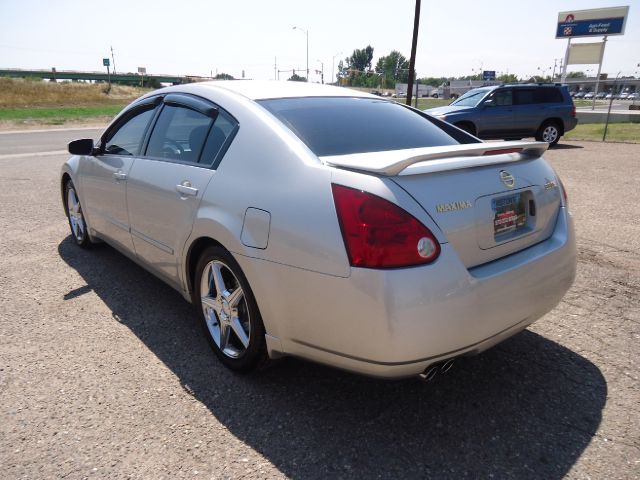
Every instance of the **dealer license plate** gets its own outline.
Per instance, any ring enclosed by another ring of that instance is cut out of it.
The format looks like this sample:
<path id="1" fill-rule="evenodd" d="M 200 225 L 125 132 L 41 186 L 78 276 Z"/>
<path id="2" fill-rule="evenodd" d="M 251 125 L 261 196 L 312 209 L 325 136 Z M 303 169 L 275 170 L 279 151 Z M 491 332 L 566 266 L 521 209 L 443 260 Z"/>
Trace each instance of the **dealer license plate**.
<path id="1" fill-rule="evenodd" d="M 494 235 L 497 236 L 519 231 L 525 227 L 527 220 L 526 204 L 521 194 L 515 194 L 501 197 L 493 199 L 491 204 L 494 214 Z"/>

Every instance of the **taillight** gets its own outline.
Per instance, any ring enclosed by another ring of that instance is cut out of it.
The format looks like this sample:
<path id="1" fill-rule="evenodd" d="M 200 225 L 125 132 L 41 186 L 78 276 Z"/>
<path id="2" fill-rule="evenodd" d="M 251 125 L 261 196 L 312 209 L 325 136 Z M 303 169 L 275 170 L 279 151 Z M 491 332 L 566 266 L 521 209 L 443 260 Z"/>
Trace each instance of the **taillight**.
<path id="1" fill-rule="evenodd" d="M 562 193 L 564 201 L 564 206 L 567 207 L 568 205 L 568 197 L 566 189 L 563 183 L 559 177 L 557 177 Z"/>
<path id="2" fill-rule="evenodd" d="M 576 107 L 574 103 L 572 106 L 571 115 L 572 117 L 576 117 Z"/>
<path id="3" fill-rule="evenodd" d="M 340 185 L 331 184 L 339 222 L 350 263 L 353 267 L 374 268 L 398 268 L 431 263 L 440 255 L 440 245 L 430 230 L 411 215 L 393 203 L 372 194 Z"/>

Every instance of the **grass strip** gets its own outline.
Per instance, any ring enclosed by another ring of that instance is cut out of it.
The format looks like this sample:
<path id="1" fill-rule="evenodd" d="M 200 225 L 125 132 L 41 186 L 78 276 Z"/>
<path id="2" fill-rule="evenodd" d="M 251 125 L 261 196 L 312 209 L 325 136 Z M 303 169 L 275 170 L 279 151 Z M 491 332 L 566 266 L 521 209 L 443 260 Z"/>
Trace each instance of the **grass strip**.
<path id="1" fill-rule="evenodd" d="M 612 123 L 608 125 L 606 141 L 634 143 L 640 143 L 640 123 Z M 563 139 L 568 140 L 602 141 L 605 124 L 579 124 L 575 129 L 568 132 L 564 135 Z"/>
<path id="2" fill-rule="evenodd" d="M 75 107 L 19 108 L 0 109 L 0 120 L 17 121 L 36 121 L 47 124 L 61 124 L 67 121 L 74 121 L 97 117 L 112 117 L 118 113 L 124 106 L 124 105 L 110 105 L 88 106 Z"/>

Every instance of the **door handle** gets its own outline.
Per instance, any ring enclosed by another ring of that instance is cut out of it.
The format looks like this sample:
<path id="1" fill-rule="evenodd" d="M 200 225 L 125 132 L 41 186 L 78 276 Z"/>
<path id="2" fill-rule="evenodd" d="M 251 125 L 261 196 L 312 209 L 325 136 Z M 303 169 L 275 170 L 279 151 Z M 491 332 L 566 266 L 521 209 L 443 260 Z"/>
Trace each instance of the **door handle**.
<path id="1" fill-rule="evenodd" d="M 189 181 L 185 180 L 180 184 L 176 185 L 176 190 L 183 196 L 197 196 L 198 192 L 197 188 L 193 187 Z"/>
<path id="2" fill-rule="evenodd" d="M 127 174 L 121 171 L 116 171 L 118 172 L 113 173 L 113 177 L 117 180 L 119 181 L 122 180 L 126 180 L 127 178 Z"/>

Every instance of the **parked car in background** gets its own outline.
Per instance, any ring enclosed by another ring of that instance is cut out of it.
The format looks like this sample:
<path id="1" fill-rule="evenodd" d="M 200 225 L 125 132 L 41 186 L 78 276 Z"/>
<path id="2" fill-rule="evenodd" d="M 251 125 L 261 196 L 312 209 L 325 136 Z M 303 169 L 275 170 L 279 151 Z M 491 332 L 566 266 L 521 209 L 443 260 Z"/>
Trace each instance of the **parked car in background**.
<path id="1" fill-rule="evenodd" d="M 598 92 L 598 94 L 596 96 L 597 99 L 604 99 L 607 95 L 607 93 L 605 92 Z"/>
<path id="2" fill-rule="evenodd" d="M 585 96 L 587 92 L 584 92 L 582 91 L 577 93 L 572 97 L 575 99 L 583 99 Z"/>
<path id="3" fill-rule="evenodd" d="M 595 97 L 595 93 L 593 92 L 587 92 L 584 96 L 583 98 L 586 99 L 593 99 Z"/>
<path id="4" fill-rule="evenodd" d="M 607 94 L 605 98 L 605 99 L 609 100 L 613 98 L 615 98 L 615 94 L 611 93 L 607 93 Z"/>
<path id="5" fill-rule="evenodd" d="M 566 87 L 553 84 L 515 84 L 511 85 L 485 87 L 471 90 L 448 106 L 428 109 L 424 112 L 444 120 L 480 138 L 487 139 L 518 139 L 533 136 L 538 140 L 555 145 L 564 133 L 574 128 L 577 123 L 575 107 Z"/>
<path id="6" fill-rule="evenodd" d="M 573 282 L 576 265 L 575 233 L 562 182 L 542 156 L 548 145 L 538 142 L 486 143 L 449 124 L 394 101 L 344 88 L 296 82 L 223 81 L 175 86 L 152 91 L 122 110 L 97 141 L 82 139 L 69 143 L 70 158 L 62 167 L 59 190 L 74 242 L 82 248 L 102 239 L 173 287 L 195 306 L 204 333 L 219 360 L 232 370 L 246 371 L 262 367 L 270 358 L 292 355 L 360 373 L 388 378 L 421 375 L 427 379 L 450 368 L 455 358 L 480 352 L 521 331 L 556 306 Z"/>
<path id="7" fill-rule="evenodd" d="M 630 100 L 635 101 L 639 99 L 640 99 L 640 94 L 636 92 L 635 93 L 631 93 L 627 98 L 627 100 Z"/>

